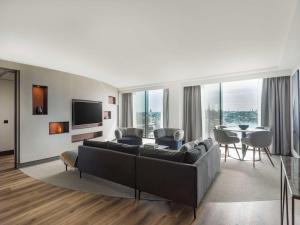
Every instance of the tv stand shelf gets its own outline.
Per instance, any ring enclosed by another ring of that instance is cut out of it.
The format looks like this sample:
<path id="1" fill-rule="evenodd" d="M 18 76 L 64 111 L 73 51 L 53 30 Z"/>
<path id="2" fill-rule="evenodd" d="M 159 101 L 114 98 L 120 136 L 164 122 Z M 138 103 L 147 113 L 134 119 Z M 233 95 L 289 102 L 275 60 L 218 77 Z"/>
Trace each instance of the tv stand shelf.
<path id="1" fill-rule="evenodd" d="M 102 126 L 103 123 L 101 122 L 99 123 L 88 124 L 78 125 L 72 125 L 72 129 L 81 129 L 95 127 Z"/>
<path id="2" fill-rule="evenodd" d="M 72 143 L 77 142 L 83 141 L 85 139 L 91 139 L 95 138 L 102 137 L 103 133 L 102 131 L 96 131 L 98 132 L 93 132 L 81 134 L 72 135 Z"/>

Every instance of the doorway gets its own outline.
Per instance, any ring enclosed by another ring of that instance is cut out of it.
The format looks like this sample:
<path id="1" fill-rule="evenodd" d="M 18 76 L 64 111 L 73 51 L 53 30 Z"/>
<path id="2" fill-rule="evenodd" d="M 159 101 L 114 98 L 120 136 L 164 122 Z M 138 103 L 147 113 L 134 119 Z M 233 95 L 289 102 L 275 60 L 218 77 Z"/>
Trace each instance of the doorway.
<path id="1" fill-rule="evenodd" d="M 0 68 L 0 172 L 5 171 L 11 170 L 17 168 L 18 162 L 18 112 L 18 105 L 17 103 L 19 98 L 18 93 L 18 86 L 19 75 L 18 71 L 4 68 Z"/>

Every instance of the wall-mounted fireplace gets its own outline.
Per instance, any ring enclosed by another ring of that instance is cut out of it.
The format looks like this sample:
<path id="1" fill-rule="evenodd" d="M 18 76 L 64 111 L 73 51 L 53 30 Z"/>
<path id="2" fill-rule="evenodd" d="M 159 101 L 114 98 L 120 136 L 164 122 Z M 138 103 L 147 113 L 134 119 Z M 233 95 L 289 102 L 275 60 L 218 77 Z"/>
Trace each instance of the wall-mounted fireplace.
<path id="1" fill-rule="evenodd" d="M 69 122 L 67 121 L 65 122 L 49 122 L 49 134 L 51 135 L 55 134 L 68 133 L 69 131 Z"/>

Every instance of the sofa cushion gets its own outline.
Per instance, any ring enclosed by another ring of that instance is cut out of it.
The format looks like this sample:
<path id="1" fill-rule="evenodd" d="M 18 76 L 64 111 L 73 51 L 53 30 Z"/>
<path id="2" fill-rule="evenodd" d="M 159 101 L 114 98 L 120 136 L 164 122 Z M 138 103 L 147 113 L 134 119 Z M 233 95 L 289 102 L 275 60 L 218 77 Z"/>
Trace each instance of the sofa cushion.
<path id="1" fill-rule="evenodd" d="M 202 138 L 198 138 L 200 139 L 196 139 L 194 142 L 196 146 L 199 145 L 202 140 Z"/>
<path id="2" fill-rule="evenodd" d="M 102 148 L 106 149 L 107 147 L 107 142 L 97 141 L 84 140 L 83 143 L 84 146 L 88 146 L 93 147 Z"/>
<path id="3" fill-rule="evenodd" d="M 185 153 L 185 158 L 184 162 L 189 164 L 193 164 L 194 163 L 206 153 L 206 149 L 204 145 L 198 145 L 200 146 L 196 146 L 192 149 L 187 150 Z"/>
<path id="4" fill-rule="evenodd" d="M 179 162 L 184 162 L 184 158 L 185 154 L 184 152 L 176 151 L 165 150 L 157 149 L 145 148 L 141 148 L 140 151 L 140 156 L 148 157 L 153 158 L 161 159 L 170 161 Z"/>
<path id="5" fill-rule="evenodd" d="M 213 145 L 213 140 L 211 138 L 207 138 L 209 139 L 206 139 L 200 142 L 199 145 L 201 145 L 205 146 L 207 152 Z"/>
<path id="6" fill-rule="evenodd" d="M 195 149 L 199 151 L 200 152 L 202 153 L 200 154 L 205 154 L 206 152 L 206 147 L 203 145 L 197 145 L 199 146 L 195 146 Z"/>
<path id="7" fill-rule="evenodd" d="M 118 143 L 112 142 L 106 142 L 108 143 L 107 146 L 108 149 L 121 152 L 134 155 L 138 155 L 139 153 L 139 145 L 130 145 Z"/>
<path id="8" fill-rule="evenodd" d="M 184 152 L 186 152 L 193 149 L 195 146 L 195 145 L 194 141 L 190 141 L 192 142 L 188 142 L 181 146 L 181 147 L 179 151 Z"/>

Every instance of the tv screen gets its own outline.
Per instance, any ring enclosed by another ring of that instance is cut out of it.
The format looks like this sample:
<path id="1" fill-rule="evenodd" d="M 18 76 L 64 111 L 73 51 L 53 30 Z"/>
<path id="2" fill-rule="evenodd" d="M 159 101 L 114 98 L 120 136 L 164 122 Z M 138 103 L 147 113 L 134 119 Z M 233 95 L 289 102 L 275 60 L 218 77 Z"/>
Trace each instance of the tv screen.
<path id="1" fill-rule="evenodd" d="M 102 122 L 102 104 L 103 103 L 94 101 L 78 100 L 72 100 L 72 124 L 74 125 L 78 125 L 89 124 L 98 123 Z"/>

